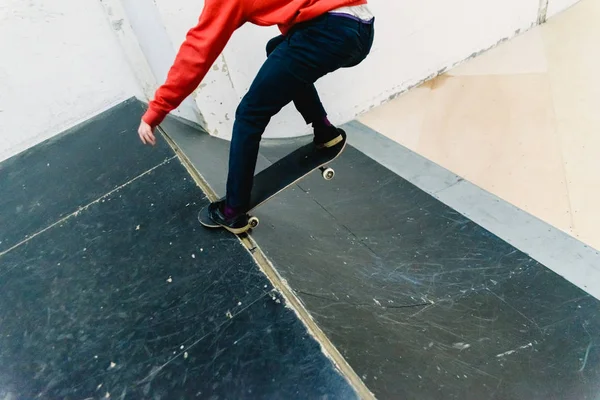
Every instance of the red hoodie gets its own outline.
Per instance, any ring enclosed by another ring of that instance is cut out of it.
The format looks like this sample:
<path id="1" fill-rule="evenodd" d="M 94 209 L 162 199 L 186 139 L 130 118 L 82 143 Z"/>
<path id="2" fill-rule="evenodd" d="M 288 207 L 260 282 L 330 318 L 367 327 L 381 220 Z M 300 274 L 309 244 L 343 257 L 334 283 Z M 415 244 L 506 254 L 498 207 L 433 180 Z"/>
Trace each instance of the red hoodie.
<path id="1" fill-rule="evenodd" d="M 179 106 L 183 100 L 195 90 L 226 45 L 235 30 L 247 22 L 262 26 L 278 25 L 283 35 L 295 24 L 309 20 L 340 7 L 366 4 L 368 0 L 205 0 L 204 8 L 197 25 L 189 31 L 170 70 L 165 83 L 156 92 L 154 100 L 150 102 L 148 110 L 143 117 L 144 121 L 153 127 L 161 123 L 168 113 Z"/>

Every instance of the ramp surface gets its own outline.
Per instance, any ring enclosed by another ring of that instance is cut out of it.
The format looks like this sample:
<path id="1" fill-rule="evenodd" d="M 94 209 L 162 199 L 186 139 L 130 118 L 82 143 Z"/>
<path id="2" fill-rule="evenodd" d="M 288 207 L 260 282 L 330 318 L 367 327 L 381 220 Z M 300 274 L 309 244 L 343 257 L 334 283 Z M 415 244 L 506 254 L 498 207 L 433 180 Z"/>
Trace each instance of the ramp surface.
<path id="1" fill-rule="evenodd" d="M 351 399 L 357 396 L 271 285 L 247 251 L 235 237 L 225 232 L 208 232 L 197 225 L 196 212 L 208 201 L 162 138 L 156 148 L 142 147 L 135 132 L 141 109 L 137 102 L 128 102 L 58 138 L 31 149 L 0 165 L 0 237 L 4 238 L 0 258 L 0 399 L 81 399 L 114 398 L 125 399 L 324 398 Z"/>
<path id="2" fill-rule="evenodd" d="M 600 336 L 600 302 L 533 259 L 350 146 L 333 164 L 337 177 L 329 183 L 314 174 L 255 211 L 262 223 L 252 236 L 304 303 L 316 321 L 353 368 L 378 398 L 438 399 L 597 399 L 600 392 L 600 350 L 597 346 Z M 222 195 L 226 177 L 227 145 L 170 120 L 164 127 L 208 181 Z M 285 141 L 262 141 L 261 169 L 311 138 Z"/>

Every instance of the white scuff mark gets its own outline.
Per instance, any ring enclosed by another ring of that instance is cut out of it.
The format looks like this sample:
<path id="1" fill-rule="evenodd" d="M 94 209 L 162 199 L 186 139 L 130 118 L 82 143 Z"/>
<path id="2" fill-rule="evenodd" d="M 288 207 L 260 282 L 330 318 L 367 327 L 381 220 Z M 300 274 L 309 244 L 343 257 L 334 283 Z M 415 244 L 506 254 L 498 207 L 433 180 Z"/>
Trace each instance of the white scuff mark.
<path id="1" fill-rule="evenodd" d="M 98 385 L 96 390 L 98 390 L 104 385 L 102 383 Z"/>
<path id="2" fill-rule="evenodd" d="M 167 280 L 168 283 L 172 283 L 173 279 L 172 281 L 172 277 L 169 277 Z"/>
<path id="3" fill-rule="evenodd" d="M 379 306 L 381 306 L 381 304 L 377 299 L 373 299 L 373 300 L 375 303 L 376 304 Z"/>
<path id="4" fill-rule="evenodd" d="M 111 362 L 110 365 L 109 369 L 111 369 L 115 368 L 117 364 L 113 362 Z"/>
<path id="5" fill-rule="evenodd" d="M 497 355 L 498 358 L 507 356 L 515 353 L 519 350 L 525 349 L 533 346 L 532 342 L 528 344 L 523 346 L 520 346 L 519 348 L 502 353 Z"/>
<path id="6" fill-rule="evenodd" d="M 106 391 L 105 398 L 110 398 L 110 394 L 111 393 L 107 392 Z"/>
<path id="7" fill-rule="evenodd" d="M 453 344 L 453 348 L 460 350 L 465 350 L 471 347 L 471 345 L 466 343 L 460 342 Z"/>
<path id="8" fill-rule="evenodd" d="M 428 346 L 430 348 L 434 346 L 434 342 L 430 342 Z"/>
<path id="9" fill-rule="evenodd" d="M 491 282 L 495 285 L 499 284 L 498 283 L 497 281 L 490 279 Z"/>
<path id="10" fill-rule="evenodd" d="M 141 230 L 140 229 L 140 225 L 137 225 L 135 229 L 137 231 Z"/>
<path id="11" fill-rule="evenodd" d="M 516 350 L 512 350 L 501 354 L 499 354 L 495 357 L 501 357 L 513 354 L 514 353 L 516 353 Z"/>
<path id="12" fill-rule="evenodd" d="M 592 347 L 592 342 L 590 342 L 587 348 L 583 361 L 581 368 L 580 367 L 579 372 L 583 372 L 586 367 L 590 351 L 593 346 Z"/>

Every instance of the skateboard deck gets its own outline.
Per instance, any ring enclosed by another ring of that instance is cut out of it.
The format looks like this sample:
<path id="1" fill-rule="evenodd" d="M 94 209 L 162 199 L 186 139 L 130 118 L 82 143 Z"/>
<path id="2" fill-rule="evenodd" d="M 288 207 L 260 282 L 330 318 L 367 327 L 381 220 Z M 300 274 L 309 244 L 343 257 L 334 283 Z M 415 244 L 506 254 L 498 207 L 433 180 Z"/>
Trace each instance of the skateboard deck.
<path id="1" fill-rule="evenodd" d="M 287 188 L 293 185 L 314 171 L 320 169 L 325 180 L 332 180 L 336 172 L 331 168 L 326 168 L 327 164 L 336 159 L 346 147 L 347 139 L 346 133 L 342 132 L 343 140 L 331 148 L 317 149 L 311 142 L 295 150 L 257 174 L 254 178 L 248 215 L 251 228 L 256 228 L 259 223 L 258 218 L 250 215 L 251 212 Z M 202 225 L 209 228 L 220 228 L 220 226 L 213 223 L 208 215 L 208 206 L 200 211 L 198 218 Z"/>

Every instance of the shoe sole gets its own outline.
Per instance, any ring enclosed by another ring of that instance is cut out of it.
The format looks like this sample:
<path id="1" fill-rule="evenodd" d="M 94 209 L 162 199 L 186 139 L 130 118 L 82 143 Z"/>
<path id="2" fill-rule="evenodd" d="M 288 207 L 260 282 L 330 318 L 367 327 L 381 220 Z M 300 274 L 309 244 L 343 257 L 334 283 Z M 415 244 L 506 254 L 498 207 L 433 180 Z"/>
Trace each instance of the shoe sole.
<path id="1" fill-rule="evenodd" d="M 198 219 L 201 225 L 207 228 L 214 229 L 223 228 L 227 230 L 236 235 L 244 233 L 251 229 L 250 223 L 244 227 L 240 228 L 233 228 L 213 222 L 208 216 L 202 214 L 206 214 L 206 209 L 202 209 L 198 215 Z"/>
<path id="2" fill-rule="evenodd" d="M 333 147 L 339 143 L 343 140 L 343 136 L 341 135 L 339 135 L 339 136 L 325 143 L 317 145 L 316 146 L 317 149 L 323 149 Z"/>
<path id="3" fill-rule="evenodd" d="M 221 227 L 227 230 L 232 233 L 237 235 L 242 234 L 250 230 L 250 226 L 249 224 L 242 228 L 232 228 L 227 226 L 221 225 Z"/>

